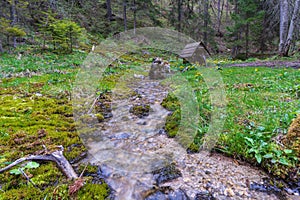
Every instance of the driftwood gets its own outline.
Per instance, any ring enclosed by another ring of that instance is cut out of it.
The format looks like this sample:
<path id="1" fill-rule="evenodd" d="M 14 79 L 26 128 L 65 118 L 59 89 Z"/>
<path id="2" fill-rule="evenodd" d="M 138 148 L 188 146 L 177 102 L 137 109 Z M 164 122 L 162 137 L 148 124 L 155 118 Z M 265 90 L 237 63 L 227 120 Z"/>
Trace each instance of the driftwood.
<path id="1" fill-rule="evenodd" d="M 0 168 L 0 173 L 4 172 L 21 163 L 25 161 L 29 161 L 33 160 L 38 161 L 36 160 L 45 161 L 50 161 L 55 162 L 60 170 L 65 174 L 68 179 L 77 179 L 78 177 L 73 168 L 63 154 L 63 148 L 61 145 L 61 149 L 56 151 L 51 152 L 44 155 L 29 155 L 21 158 L 15 161 L 9 165 L 1 169 Z"/>

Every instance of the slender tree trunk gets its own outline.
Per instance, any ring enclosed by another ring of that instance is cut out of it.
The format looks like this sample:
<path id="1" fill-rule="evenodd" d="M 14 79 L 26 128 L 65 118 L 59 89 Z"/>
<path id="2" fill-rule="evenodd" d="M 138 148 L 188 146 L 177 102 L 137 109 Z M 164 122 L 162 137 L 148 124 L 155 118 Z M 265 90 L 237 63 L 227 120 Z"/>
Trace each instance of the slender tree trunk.
<path id="1" fill-rule="evenodd" d="M 283 50 L 283 54 L 284 56 L 288 56 L 288 55 L 290 48 L 293 37 L 296 24 L 300 22 L 298 20 L 299 4 L 300 0 L 296 0 L 295 3 L 293 13 L 289 27 L 287 38 L 284 45 Z"/>
<path id="2" fill-rule="evenodd" d="M 111 4 L 111 0 L 106 0 L 107 12 L 107 17 L 110 22 L 112 19 L 112 13 Z"/>
<path id="3" fill-rule="evenodd" d="M 209 14 L 208 10 L 209 6 L 209 0 L 204 0 L 204 24 L 203 41 L 205 45 L 207 45 L 208 39 L 208 28 Z"/>
<path id="4" fill-rule="evenodd" d="M 134 36 L 136 33 L 136 4 L 135 0 L 133 0 L 133 10 L 134 14 L 133 12 L 134 16 Z"/>
<path id="5" fill-rule="evenodd" d="M 217 31 L 219 35 L 221 33 L 220 29 L 222 16 L 223 12 L 224 4 L 224 0 L 223 0 L 218 0 L 218 7 L 217 22 Z M 222 1 L 222 7 L 221 5 L 221 1 Z"/>
<path id="6" fill-rule="evenodd" d="M 239 52 L 239 46 L 237 45 L 234 45 L 232 48 L 231 55 L 234 59 L 238 54 Z M 238 0 L 235 0 L 235 5 L 234 10 L 235 14 L 238 14 Z M 238 41 L 240 37 L 240 35 L 239 31 L 236 31 L 234 38 L 235 41 Z"/>
<path id="7" fill-rule="evenodd" d="M 4 52 L 2 44 L 2 40 L 1 35 L 3 34 L 0 34 L 0 53 L 3 53 Z M 0 8 L 0 20 L 2 16 L 2 7 L 3 9 L 2 5 L 3 7 L 3 3 Z"/>
<path id="8" fill-rule="evenodd" d="M 123 12 L 124 26 L 124 31 L 127 31 L 127 0 L 124 0 L 123 3 Z"/>
<path id="9" fill-rule="evenodd" d="M 245 49 L 246 53 L 245 51 L 246 60 L 248 58 L 249 44 L 249 25 L 247 22 L 246 26 L 245 35 Z"/>
<path id="10" fill-rule="evenodd" d="M 181 31 L 181 27 L 182 13 L 182 0 L 177 0 L 178 6 L 177 5 L 178 11 L 178 31 L 180 32 Z"/>
<path id="11" fill-rule="evenodd" d="M 3 53 L 4 51 L 2 45 L 2 39 L 0 37 L 0 53 Z"/>
<path id="12" fill-rule="evenodd" d="M 286 39 L 288 28 L 288 19 L 289 21 L 288 12 L 289 8 L 288 7 L 288 0 L 280 0 L 280 38 L 279 49 L 279 53 L 282 57 L 284 54 L 284 45 L 286 41 Z"/>
<path id="13" fill-rule="evenodd" d="M 16 3 L 18 3 L 14 0 L 11 1 L 10 12 L 10 21 L 11 19 L 10 25 L 13 26 L 15 25 L 17 20 L 16 13 Z M 13 40 L 13 47 L 16 48 L 16 38 L 14 35 Z"/>
<path id="14" fill-rule="evenodd" d="M 262 25 L 262 30 L 259 37 L 260 43 L 260 52 L 263 54 L 266 49 L 266 37 L 264 33 L 266 32 L 267 24 L 267 18 L 265 14 L 264 17 Z"/>
<path id="15" fill-rule="evenodd" d="M 229 20 L 229 0 L 226 0 L 226 16 L 225 17 L 227 23 Z"/>

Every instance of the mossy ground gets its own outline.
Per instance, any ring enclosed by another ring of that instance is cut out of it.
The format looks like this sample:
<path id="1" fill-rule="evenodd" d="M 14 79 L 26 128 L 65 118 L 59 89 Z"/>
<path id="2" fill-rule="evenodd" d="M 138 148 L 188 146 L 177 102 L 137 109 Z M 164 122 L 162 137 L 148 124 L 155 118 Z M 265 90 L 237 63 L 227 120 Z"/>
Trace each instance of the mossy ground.
<path id="1" fill-rule="evenodd" d="M 86 155 L 86 149 L 78 135 L 73 117 L 73 112 L 70 92 L 72 83 L 80 64 L 84 59 L 87 54 L 78 52 L 70 55 L 60 56 L 53 54 L 44 54 L 24 56 L 21 60 L 16 60 L 14 55 L 3 55 L 0 63 L 2 75 L 0 83 L 0 149 L 0 168 L 4 167 L 9 163 L 17 159 L 30 154 L 38 154 L 44 150 L 43 144 L 49 150 L 55 150 L 58 144 L 64 147 L 64 154 L 71 164 L 77 162 Z M 68 193 L 68 186 L 73 182 L 66 180 L 66 178 L 53 162 L 41 162 L 39 168 L 24 171 L 29 176 L 36 186 L 34 186 L 30 183 L 21 175 L 16 175 L 12 174 L 8 171 L 4 173 L 0 174 L 0 199 L 68 199 L 72 198 L 87 199 L 103 199 L 109 195 L 109 189 L 105 183 L 95 185 L 89 181 L 80 189 L 76 195 L 71 197 Z M 26 71 L 29 74 L 21 74 Z"/>

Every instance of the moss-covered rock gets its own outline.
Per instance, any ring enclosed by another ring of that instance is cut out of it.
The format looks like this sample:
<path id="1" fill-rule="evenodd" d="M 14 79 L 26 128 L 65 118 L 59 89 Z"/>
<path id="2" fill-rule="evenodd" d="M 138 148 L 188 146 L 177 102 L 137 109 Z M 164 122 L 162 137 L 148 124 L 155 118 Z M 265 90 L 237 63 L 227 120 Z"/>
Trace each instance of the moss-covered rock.
<path id="1" fill-rule="evenodd" d="M 182 176 L 182 174 L 180 170 L 176 168 L 175 164 L 170 164 L 160 169 L 156 170 L 155 169 L 152 173 L 157 184 L 157 185 L 161 185 L 159 184 L 164 183 L 172 180 Z"/>
<path id="2" fill-rule="evenodd" d="M 168 93 L 167 97 L 163 99 L 162 103 L 161 104 L 164 108 L 170 111 L 174 111 L 178 109 L 180 109 L 180 103 L 176 96 L 174 94 L 170 93 Z"/>
<path id="3" fill-rule="evenodd" d="M 101 113 L 99 113 L 95 114 L 95 115 L 99 122 L 103 122 L 105 118 L 104 117 Z"/>
<path id="4" fill-rule="evenodd" d="M 148 116 L 151 108 L 150 105 L 146 104 L 136 104 L 138 105 L 134 105 L 130 108 L 129 112 L 139 117 L 140 118 L 147 116 Z"/>
<path id="5" fill-rule="evenodd" d="M 181 119 L 181 113 L 180 109 L 178 109 L 176 110 L 169 115 L 167 116 L 165 125 L 165 129 L 166 131 L 168 136 L 171 137 L 175 137 L 179 129 L 179 127 Z"/>
<path id="6" fill-rule="evenodd" d="M 171 137 L 175 137 L 178 131 L 180 123 L 181 117 L 181 110 L 180 103 L 175 95 L 171 93 L 169 93 L 166 98 L 164 98 L 161 104 L 164 108 L 170 111 L 172 111 L 172 113 L 167 116 L 165 126 L 165 131 L 166 131 L 168 136 Z"/>
<path id="7" fill-rule="evenodd" d="M 96 116 L 99 121 L 103 121 L 105 119 L 107 119 L 112 117 L 112 107 L 111 109 L 112 96 L 111 98 L 112 93 L 110 92 L 104 92 L 106 93 L 101 93 L 98 99 L 95 104 L 95 106 Z M 99 115 L 100 113 L 102 116 L 102 117 Z M 98 113 L 98 117 L 97 115 Z M 99 119 L 100 116 L 100 120 Z"/>
<path id="8" fill-rule="evenodd" d="M 300 115 L 298 115 L 293 121 L 290 126 L 288 130 L 288 131 L 287 135 L 285 135 L 282 141 L 285 146 L 294 150 L 299 159 L 300 159 Z"/>

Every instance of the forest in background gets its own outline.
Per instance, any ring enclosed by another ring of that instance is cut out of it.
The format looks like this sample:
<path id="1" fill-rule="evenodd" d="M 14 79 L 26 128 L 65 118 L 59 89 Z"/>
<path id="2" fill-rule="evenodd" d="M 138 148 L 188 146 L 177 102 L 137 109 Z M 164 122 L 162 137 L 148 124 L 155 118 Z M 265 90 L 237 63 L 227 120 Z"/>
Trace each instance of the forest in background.
<path id="1" fill-rule="evenodd" d="M 241 59 L 259 55 L 272 55 L 289 56 L 300 51 L 300 23 L 299 0 L 160 0 L 119 0 L 115 1 L 107 0 L 31 0 L 0 0 L 0 52 L 10 52 L 19 45 L 26 44 L 38 46 L 45 50 L 47 49 L 70 52 L 75 47 L 88 50 L 102 39 L 130 29 L 153 26 L 174 29 L 206 44 L 212 53 L 229 55 L 233 58 Z"/>

